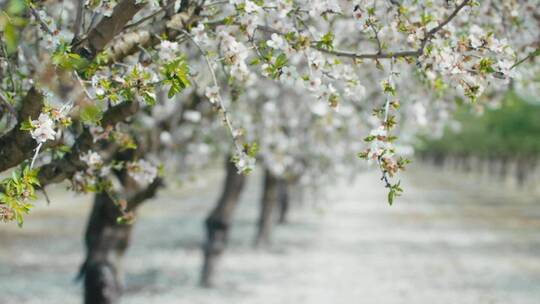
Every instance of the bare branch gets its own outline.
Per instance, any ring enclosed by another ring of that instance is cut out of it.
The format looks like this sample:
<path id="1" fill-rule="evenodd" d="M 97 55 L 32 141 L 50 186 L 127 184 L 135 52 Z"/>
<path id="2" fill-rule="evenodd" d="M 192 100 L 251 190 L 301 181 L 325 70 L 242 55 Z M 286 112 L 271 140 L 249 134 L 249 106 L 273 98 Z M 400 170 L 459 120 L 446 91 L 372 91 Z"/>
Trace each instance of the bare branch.
<path id="1" fill-rule="evenodd" d="M 160 177 L 156 177 L 156 179 L 146 187 L 135 192 L 127 195 L 126 201 L 128 202 L 127 211 L 135 210 L 140 204 L 149 199 L 155 196 L 158 189 L 164 186 L 164 182 Z"/>
<path id="2" fill-rule="evenodd" d="M 31 6 L 29 8 L 32 14 L 36 19 L 39 23 L 41 28 L 46 32 L 51 35 L 55 35 L 55 34 L 49 27 L 46 22 L 44 22 L 35 9 Z"/>

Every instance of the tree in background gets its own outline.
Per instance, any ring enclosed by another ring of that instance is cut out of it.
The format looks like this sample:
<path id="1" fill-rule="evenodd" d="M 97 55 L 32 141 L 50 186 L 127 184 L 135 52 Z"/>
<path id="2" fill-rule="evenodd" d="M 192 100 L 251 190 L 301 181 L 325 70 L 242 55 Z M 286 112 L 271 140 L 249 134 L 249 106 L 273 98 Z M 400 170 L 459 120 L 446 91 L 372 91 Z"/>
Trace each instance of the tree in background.
<path id="1" fill-rule="evenodd" d="M 454 121 L 446 127 L 440 137 L 434 138 L 428 135 L 422 137 L 418 145 L 418 151 L 421 155 L 434 159 L 441 164 L 445 158 L 459 158 L 463 163 L 472 158 L 487 159 L 492 163 L 490 170 L 494 170 L 495 161 L 500 164 L 499 172 L 495 172 L 494 176 L 504 175 L 508 173 L 509 162 L 517 162 L 516 177 L 519 183 L 523 182 L 528 172 L 535 168 L 540 151 L 540 142 L 538 136 L 540 129 L 540 105 L 533 98 L 524 98 L 510 91 L 500 103 L 494 107 L 481 110 L 485 113 L 475 113 L 465 105 L 457 110 L 453 117 Z"/>

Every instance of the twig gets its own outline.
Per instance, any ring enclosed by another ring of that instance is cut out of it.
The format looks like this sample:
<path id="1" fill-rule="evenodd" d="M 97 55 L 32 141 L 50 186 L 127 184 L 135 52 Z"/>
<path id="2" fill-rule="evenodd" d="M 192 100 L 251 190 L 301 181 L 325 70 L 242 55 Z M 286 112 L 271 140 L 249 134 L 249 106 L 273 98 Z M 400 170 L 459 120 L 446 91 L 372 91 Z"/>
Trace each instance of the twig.
<path id="1" fill-rule="evenodd" d="M 55 35 L 55 34 L 49 27 L 46 22 L 43 21 L 39 15 L 39 13 L 31 6 L 29 7 L 32 14 L 40 24 L 41 28 L 49 34 L 51 35 Z"/>
<path id="2" fill-rule="evenodd" d="M 510 70 L 515 68 L 516 67 L 520 65 L 526 61 L 539 55 L 540 53 L 540 47 L 535 50 L 529 53 L 527 56 L 520 60 L 510 67 Z"/>
<path id="3" fill-rule="evenodd" d="M 223 119 L 230 132 L 233 139 L 233 142 L 238 153 L 242 153 L 243 152 L 242 148 L 237 139 L 236 133 L 232 124 L 230 118 L 226 109 L 220 93 L 218 90 L 217 95 L 218 99 L 219 107 L 223 114 Z M 218 81 L 211 63 L 206 53 L 203 49 L 200 44 L 195 41 L 191 35 L 187 31 L 183 30 L 181 31 L 195 44 L 202 54 L 204 58 L 212 77 L 213 82 L 216 87 L 219 88 Z"/>
<path id="4" fill-rule="evenodd" d="M 44 196 L 46 200 L 48 206 L 49 205 L 50 205 L 51 202 L 49 197 L 44 187 L 41 187 L 40 189 Z"/>
<path id="5" fill-rule="evenodd" d="M 30 169 L 32 169 L 34 166 L 36 160 L 39 154 L 40 150 L 43 145 L 43 143 L 39 143 L 35 150 L 35 152 L 30 165 Z"/>
<path id="6" fill-rule="evenodd" d="M 73 74 L 78 81 L 87 97 L 91 100 L 93 100 L 95 99 L 90 93 L 87 89 L 86 86 L 81 78 L 75 70 L 73 73 Z"/>
<path id="7" fill-rule="evenodd" d="M 436 27 L 429 31 L 421 42 L 421 44 L 419 48 L 415 50 L 403 51 L 399 52 L 373 53 L 363 54 L 359 53 L 335 50 L 329 50 L 324 48 L 320 48 L 313 44 L 312 43 L 312 47 L 322 52 L 341 57 L 346 57 L 356 59 L 386 59 L 408 57 L 420 57 L 424 52 L 425 47 L 429 41 L 435 34 L 446 26 L 450 22 L 454 19 L 461 10 L 471 2 L 471 0 L 465 0 L 457 6 L 451 14 Z"/>

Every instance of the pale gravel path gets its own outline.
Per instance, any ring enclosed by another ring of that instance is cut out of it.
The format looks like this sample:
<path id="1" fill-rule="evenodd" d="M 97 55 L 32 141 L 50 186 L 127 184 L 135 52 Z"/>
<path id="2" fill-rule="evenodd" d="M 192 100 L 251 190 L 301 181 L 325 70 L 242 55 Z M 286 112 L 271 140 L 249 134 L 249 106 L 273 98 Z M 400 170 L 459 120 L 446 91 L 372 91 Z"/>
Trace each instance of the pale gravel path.
<path id="1" fill-rule="evenodd" d="M 202 220 L 216 196 L 220 183 L 218 176 L 208 177 L 208 187 L 194 187 L 190 190 L 168 191 L 142 210 L 125 264 L 127 293 L 122 304 L 158 303 L 163 304 L 183 303 L 190 304 L 244 303 L 269 304 L 376 303 L 477 304 L 481 303 L 522 304 L 540 304 L 540 203 L 537 197 L 523 195 L 494 186 L 484 185 L 478 186 L 459 176 L 417 169 L 405 177 L 406 194 L 392 208 L 385 205 L 384 191 L 373 173 L 362 174 L 354 185 L 344 185 L 330 189 L 331 202 L 305 205 L 292 211 L 291 224 L 275 228 L 273 246 L 268 250 L 252 250 L 251 243 L 259 193 L 259 180 L 252 179 L 248 193 L 242 197 L 229 248 L 221 262 L 217 289 L 207 290 L 196 287 L 201 259 L 199 248 L 202 236 Z M 40 208 L 28 220 L 23 230 L 0 225 L 0 304 L 80 303 L 80 286 L 71 282 L 81 258 L 82 247 L 80 237 L 84 227 L 89 198 L 66 198 L 50 207 Z"/>

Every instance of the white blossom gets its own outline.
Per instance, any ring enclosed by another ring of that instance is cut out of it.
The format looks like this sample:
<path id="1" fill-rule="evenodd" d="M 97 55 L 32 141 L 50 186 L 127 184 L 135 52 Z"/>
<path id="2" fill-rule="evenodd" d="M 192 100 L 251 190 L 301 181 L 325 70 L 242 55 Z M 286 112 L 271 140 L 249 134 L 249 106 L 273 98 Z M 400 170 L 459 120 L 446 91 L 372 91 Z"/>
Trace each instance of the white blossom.
<path id="1" fill-rule="evenodd" d="M 199 23 L 196 27 L 191 28 L 191 33 L 195 42 L 202 46 L 204 46 L 210 43 L 209 40 L 205 27 L 203 23 Z"/>
<path id="2" fill-rule="evenodd" d="M 184 110 L 183 117 L 188 121 L 193 122 L 195 123 L 200 121 L 201 119 L 201 113 L 198 111 L 190 110 L 186 110 L 185 112 Z"/>
<path id="3" fill-rule="evenodd" d="M 103 161 L 101 157 L 98 153 L 91 150 L 87 152 L 80 155 L 80 160 L 84 162 L 88 168 L 89 172 L 97 169 L 103 165 Z"/>
<path id="4" fill-rule="evenodd" d="M 132 162 L 127 164 L 128 173 L 137 183 L 142 184 L 148 184 L 153 182 L 157 176 L 158 170 L 156 166 L 145 160 L 141 159 L 136 162 Z"/>
<path id="5" fill-rule="evenodd" d="M 254 3 L 254 2 L 247 0 L 246 0 L 245 4 L 244 9 L 247 13 L 251 13 L 256 12 L 261 8 Z"/>
<path id="6" fill-rule="evenodd" d="M 32 138 L 36 140 L 36 142 L 40 144 L 45 142 L 48 140 L 52 140 L 55 138 L 56 132 L 54 129 L 54 123 L 52 119 L 47 114 L 41 113 L 37 120 L 32 120 L 31 124 L 33 128 L 30 132 Z"/>
<path id="7" fill-rule="evenodd" d="M 482 38 L 483 34 L 484 36 L 484 32 L 478 25 L 474 24 L 475 25 L 472 25 L 469 31 L 469 39 L 472 47 L 474 48 L 478 48 L 482 46 L 483 45 Z"/>
<path id="8" fill-rule="evenodd" d="M 239 173 L 244 173 L 252 171 L 255 169 L 256 159 L 244 153 L 239 153 L 241 154 L 237 154 L 237 160 L 235 164 Z"/>
<path id="9" fill-rule="evenodd" d="M 295 66 L 286 66 L 281 69 L 280 81 L 285 84 L 290 86 L 294 86 L 298 83 L 299 77 L 297 70 Z"/>
<path id="10" fill-rule="evenodd" d="M 205 95 L 209 100 L 210 102 L 214 104 L 214 103 L 219 102 L 220 94 L 220 88 L 217 86 L 210 86 L 206 88 Z"/>
<path id="11" fill-rule="evenodd" d="M 281 49 L 285 49 L 286 45 L 287 47 L 287 42 L 279 34 L 275 33 L 274 32 L 271 36 L 271 40 L 268 40 L 266 43 L 269 47 L 280 50 Z"/>
<path id="12" fill-rule="evenodd" d="M 176 42 L 172 42 L 167 40 L 163 40 L 160 42 L 159 49 L 159 55 L 160 59 L 164 61 L 168 61 L 172 60 L 176 58 L 176 53 L 179 47 L 178 43 Z"/>

